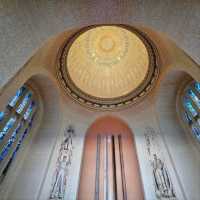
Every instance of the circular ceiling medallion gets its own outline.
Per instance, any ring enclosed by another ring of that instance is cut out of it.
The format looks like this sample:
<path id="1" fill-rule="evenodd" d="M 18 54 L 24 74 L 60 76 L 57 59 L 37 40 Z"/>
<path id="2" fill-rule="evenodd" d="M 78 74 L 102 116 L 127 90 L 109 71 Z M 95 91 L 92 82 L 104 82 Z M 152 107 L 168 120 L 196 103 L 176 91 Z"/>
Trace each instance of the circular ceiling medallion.
<path id="1" fill-rule="evenodd" d="M 156 50 L 152 43 L 144 34 L 132 27 L 123 25 L 98 25 L 84 28 L 77 32 L 65 43 L 60 53 L 58 67 L 58 78 L 68 94 L 74 99 L 80 103 L 89 107 L 107 110 L 115 108 L 120 108 L 135 103 L 151 89 L 158 75 L 157 56 Z"/>

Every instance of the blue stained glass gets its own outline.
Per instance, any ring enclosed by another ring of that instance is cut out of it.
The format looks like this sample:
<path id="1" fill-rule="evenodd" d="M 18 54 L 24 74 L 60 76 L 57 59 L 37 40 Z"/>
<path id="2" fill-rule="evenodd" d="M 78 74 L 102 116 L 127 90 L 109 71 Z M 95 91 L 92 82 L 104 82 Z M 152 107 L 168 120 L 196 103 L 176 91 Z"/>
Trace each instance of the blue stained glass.
<path id="1" fill-rule="evenodd" d="M 24 86 L 17 90 L 17 91 L 14 97 L 10 100 L 8 110 L 9 114 L 12 111 L 10 107 L 16 107 L 16 104 L 19 104 L 16 110 L 17 113 L 19 114 L 23 113 L 23 118 L 17 126 L 10 137 L 5 145 L 1 150 L 0 148 L 0 162 L 7 156 L 12 152 L 11 158 L 9 160 L 6 166 L 3 170 L 3 174 L 6 175 L 7 172 L 20 147 L 22 145 L 23 141 L 28 133 L 29 133 L 29 129 L 31 128 L 36 109 L 34 109 L 36 105 L 35 101 L 31 101 L 32 96 L 32 92 L 30 91 L 26 92 L 27 90 L 25 86 Z M 6 123 L 4 127 L 0 131 L 0 141 L 3 140 L 4 136 L 8 133 L 15 123 L 17 119 L 17 115 L 9 119 Z M 7 117 L 7 112 L 0 112 L 0 121 L 1 121 L 5 118 L 5 114 Z M 23 126 L 25 122 L 28 126 L 24 131 L 22 135 L 21 134 L 19 135 L 21 129 Z M 14 144 L 17 146 L 15 148 L 13 152 L 13 150 Z M 19 140 L 17 139 L 19 136 Z M 19 103 L 20 100 L 20 105 Z"/>
<path id="2" fill-rule="evenodd" d="M 6 135 L 9 130 L 10 129 L 11 129 L 14 124 L 16 120 L 16 117 L 11 117 L 13 118 L 10 118 L 4 127 L 0 132 L 0 141 L 3 140 L 4 136 Z"/>
<path id="3" fill-rule="evenodd" d="M 19 89 L 18 89 L 14 97 L 10 100 L 9 105 L 12 107 L 14 107 L 17 102 L 22 95 L 25 90 L 25 87 L 23 86 Z"/>
<path id="4" fill-rule="evenodd" d="M 20 114 L 28 103 L 31 97 L 32 97 L 32 93 L 30 92 L 28 93 L 27 93 L 22 101 L 18 107 L 16 111 L 16 112 Z"/>
<path id="5" fill-rule="evenodd" d="M 184 115 L 186 121 L 189 125 L 192 124 L 192 118 L 187 114 L 189 113 L 185 112 Z"/>
<path id="6" fill-rule="evenodd" d="M 189 89 L 188 91 L 188 95 L 191 97 L 194 102 L 198 107 L 199 109 L 200 107 L 200 100 L 196 94 L 191 90 L 193 89 Z"/>
<path id="7" fill-rule="evenodd" d="M 0 112 L 0 121 L 2 121 L 4 117 L 4 112 Z"/>
<path id="8" fill-rule="evenodd" d="M 198 118 L 197 120 L 197 124 L 199 125 L 200 128 L 200 118 Z"/>
<path id="9" fill-rule="evenodd" d="M 200 82 L 195 82 L 195 84 L 194 85 L 196 90 L 200 93 Z"/>
<path id="10" fill-rule="evenodd" d="M 27 120 L 32 112 L 35 105 L 35 103 L 33 100 L 32 102 L 28 107 L 25 113 L 24 114 L 24 119 Z"/>
<path id="11" fill-rule="evenodd" d="M 191 116 L 195 116 L 194 117 L 198 115 L 197 111 L 195 110 L 190 99 L 188 98 L 184 98 L 184 107 L 193 115 Z"/>
<path id="12" fill-rule="evenodd" d="M 13 158 L 15 157 L 17 152 L 19 149 L 21 145 L 23 140 L 28 132 L 28 128 L 26 128 L 23 134 L 19 140 L 19 141 L 16 148 L 13 153 L 11 159 L 15 159 Z"/>
<path id="13" fill-rule="evenodd" d="M 13 142 L 10 140 L 3 149 L 0 155 L 0 160 L 3 160 L 6 156 L 8 153 Z"/>
<path id="14" fill-rule="evenodd" d="M 17 135 L 19 132 L 19 131 L 23 125 L 23 124 L 22 120 L 17 126 L 13 133 L 12 132 L 11 139 L 14 139 L 15 140 Z"/>
<path id="15" fill-rule="evenodd" d="M 196 138 L 200 141 L 200 128 L 194 125 L 192 127 L 192 131 Z"/>
<path id="16" fill-rule="evenodd" d="M 29 125 L 29 127 L 31 127 L 35 116 L 36 116 L 36 112 L 34 112 L 31 118 L 28 119 Z"/>
<path id="17" fill-rule="evenodd" d="M 17 126 L 13 133 L 12 134 L 9 140 L 8 141 L 8 142 L 4 147 L 0 154 L 0 160 L 3 160 L 5 158 L 9 151 L 13 143 L 15 142 L 17 134 L 18 134 L 20 129 L 23 125 L 23 122 L 20 122 Z"/>

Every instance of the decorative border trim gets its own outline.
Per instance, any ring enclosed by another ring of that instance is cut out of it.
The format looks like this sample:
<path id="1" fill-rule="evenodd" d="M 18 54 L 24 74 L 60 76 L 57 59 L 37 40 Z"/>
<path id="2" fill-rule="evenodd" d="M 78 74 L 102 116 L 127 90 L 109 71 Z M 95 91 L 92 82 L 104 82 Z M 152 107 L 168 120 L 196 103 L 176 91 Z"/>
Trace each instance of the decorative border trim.
<path id="1" fill-rule="evenodd" d="M 56 72 L 58 81 L 69 97 L 70 97 L 74 100 L 80 104 L 88 108 L 98 110 L 116 110 L 129 107 L 129 106 L 140 102 L 152 89 L 154 87 L 159 75 L 160 70 L 159 65 L 160 61 L 158 51 L 153 43 L 146 34 L 135 28 L 131 26 L 122 24 L 103 24 L 99 25 L 93 25 L 82 28 L 70 37 L 63 45 L 60 49 L 58 54 L 57 67 Z M 89 95 L 84 92 L 77 87 L 71 79 L 67 70 L 66 63 L 68 52 L 75 39 L 88 30 L 97 27 L 101 26 L 115 26 L 124 28 L 132 32 L 138 36 L 142 41 L 147 49 L 149 57 L 149 68 L 146 76 L 143 82 L 137 88 L 126 95 L 114 98 L 100 98 Z"/>

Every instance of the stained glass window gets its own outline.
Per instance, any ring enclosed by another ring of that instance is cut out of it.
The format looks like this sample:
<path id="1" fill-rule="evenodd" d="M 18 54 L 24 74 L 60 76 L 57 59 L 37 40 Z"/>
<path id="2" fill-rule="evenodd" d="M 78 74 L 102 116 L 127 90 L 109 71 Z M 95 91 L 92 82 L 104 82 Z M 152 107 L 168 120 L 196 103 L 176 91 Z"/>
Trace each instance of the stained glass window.
<path id="1" fill-rule="evenodd" d="M 187 123 L 188 127 L 197 140 L 198 141 L 200 142 L 200 95 L 199 97 L 200 91 L 200 83 L 198 82 L 192 82 L 191 84 L 186 87 L 185 92 L 182 98 L 183 98 L 183 102 L 182 107 L 184 111 L 183 112 L 183 117 L 185 122 Z"/>
<path id="2" fill-rule="evenodd" d="M 185 97 L 184 100 L 184 105 L 185 109 L 189 111 L 192 115 L 193 117 L 194 115 L 194 117 L 198 115 L 197 111 L 195 109 L 192 104 L 191 100 L 189 98 Z"/>
<path id="3" fill-rule="evenodd" d="M 185 120 L 189 125 L 192 124 L 192 119 L 188 113 L 186 111 L 184 114 L 184 118 Z"/>
<path id="4" fill-rule="evenodd" d="M 196 105 L 197 105 L 198 108 L 200 108 L 200 100 L 196 94 L 194 93 L 192 89 L 189 89 L 188 92 L 188 94 Z"/>
<path id="5" fill-rule="evenodd" d="M 0 141 L 3 140 L 4 137 L 13 126 L 16 120 L 16 117 L 11 117 L 7 122 L 3 129 L 0 131 Z"/>
<path id="6" fill-rule="evenodd" d="M 18 89 L 14 97 L 12 97 L 4 111 L 0 111 L 0 120 L 1 124 L 0 135 L 0 145 L 1 143 L 0 152 L 0 178 L 5 176 L 12 162 L 12 161 L 16 155 L 25 137 L 29 132 L 31 128 L 33 121 L 33 117 L 35 116 L 37 108 L 36 100 L 35 95 L 27 86 L 23 86 L 19 89 Z"/>
<path id="7" fill-rule="evenodd" d="M 24 119 L 27 120 L 33 111 L 34 105 L 35 107 L 35 103 L 33 100 L 30 105 L 28 107 L 25 113 L 24 114 Z"/>
<path id="8" fill-rule="evenodd" d="M 200 93 L 200 82 L 195 82 L 194 85 L 195 89 Z"/>
<path id="9" fill-rule="evenodd" d="M 26 88 L 23 86 L 19 89 L 18 89 L 14 97 L 10 100 L 9 105 L 12 107 L 14 107 L 17 102 L 22 95 Z"/>
<path id="10" fill-rule="evenodd" d="M 0 121 L 2 121 L 4 117 L 4 112 L 0 112 Z"/>
<path id="11" fill-rule="evenodd" d="M 195 137 L 200 141 L 200 128 L 198 126 L 192 125 L 192 131 Z"/>
<path id="12" fill-rule="evenodd" d="M 15 140 L 15 138 L 10 138 L 8 141 L 8 142 L 4 147 L 0 154 L 0 161 L 4 159 L 8 153 L 11 147 Z"/>
<path id="13" fill-rule="evenodd" d="M 20 114 L 24 109 L 25 107 L 28 103 L 31 98 L 32 94 L 31 92 L 28 92 L 25 96 L 21 103 L 19 105 L 16 111 L 16 112 Z"/>

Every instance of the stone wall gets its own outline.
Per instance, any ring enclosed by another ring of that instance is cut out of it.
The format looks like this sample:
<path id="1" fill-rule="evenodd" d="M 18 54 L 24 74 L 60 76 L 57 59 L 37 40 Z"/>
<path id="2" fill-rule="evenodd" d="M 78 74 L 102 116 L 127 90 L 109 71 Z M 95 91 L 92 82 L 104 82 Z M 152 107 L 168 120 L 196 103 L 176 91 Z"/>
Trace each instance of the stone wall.
<path id="1" fill-rule="evenodd" d="M 200 15 L 199 16 L 200 5 L 199 0 L 169 0 L 166 2 L 154 0 L 149 1 L 141 0 L 122 0 L 124 1 L 106 0 L 96 1 L 86 0 L 82 1 L 78 0 L 47 1 L 35 0 L 28 1 L 10 0 L 0 0 L 0 10 L 1 14 L 0 23 L 1 28 L 0 35 L 2 39 L 0 47 L 0 66 L 1 70 L 0 77 L 0 86 L 4 85 L 26 62 L 27 58 L 31 57 L 34 53 L 44 41 L 66 29 L 79 26 L 100 23 L 126 23 L 131 24 L 140 23 L 153 28 L 159 31 L 167 33 L 180 47 L 184 49 L 198 62 L 200 62 L 199 53 L 200 40 L 199 39 L 200 25 L 199 27 Z"/>
<path id="2" fill-rule="evenodd" d="M 147 200 L 155 200 L 155 190 L 152 171 L 151 161 L 148 154 L 145 134 L 154 134 L 156 138 L 154 145 L 156 147 L 154 150 L 163 160 L 169 172 L 177 199 L 199 200 L 200 192 L 198 189 L 200 186 L 200 176 L 199 171 L 200 161 L 197 150 L 190 141 L 177 120 L 175 102 L 176 104 L 176 95 L 180 84 L 185 77 L 190 75 L 196 80 L 200 80 L 199 66 L 194 62 L 181 50 L 162 34 L 155 32 L 148 28 L 142 28 L 156 43 L 161 59 L 161 73 L 157 85 L 144 101 L 128 109 L 114 112 L 98 112 L 86 109 L 77 104 L 67 97 L 59 86 L 55 76 L 56 56 L 60 46 L 65 39 L 70 36 L 70 32 L 65 32 L 49 40 L 27 63 L 20 72 L 9 81 L 5 86 L 0 89 L 0 108 L 2 109 L 6 104 L 10 96 L 25 82 L 31 78 L 37 87 L 44 104 L 44 113 L 39 130 L 30 144 L 29 149 L 20 168 L 16 173 L 16 179 L 9 178 L 11 187 L 5 195 L 5 190 L 0 192 L 0 199 L 5 199 L 28 200 L 39 199 L 43 200 L 49 198 L 53 175 L 55 170 L 59 147 L 62 141 L 64 129 L 70 125 L 74 126 L 76 137 L 74 137 L 74 145 L 72 162 L 68 179 L 65 199 L 70 200 L 76 199 L 78 188 L 85 134 L 90 126 L 97 118 L 107 115 L 112 115 L 120 118 L 126 122 L 133 132 L 135 140 L 142 179 L 145 196 Z M 180 72 L 185 70 L 185 74 Z"/>

